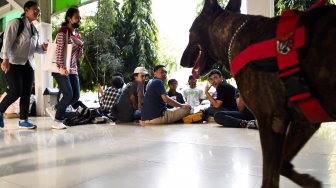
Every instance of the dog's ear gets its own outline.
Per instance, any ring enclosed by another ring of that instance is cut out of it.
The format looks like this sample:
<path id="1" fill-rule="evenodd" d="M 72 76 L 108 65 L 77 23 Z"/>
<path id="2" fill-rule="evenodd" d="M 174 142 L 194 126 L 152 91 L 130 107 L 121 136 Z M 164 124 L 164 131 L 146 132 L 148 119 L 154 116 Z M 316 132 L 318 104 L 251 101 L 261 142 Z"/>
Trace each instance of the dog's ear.
<path id="1" fill-rule="evenodd" d="M 218 4 L 217 0 L 204 0 L 204 8 L 213 6 L 214 5 L 218 5 Z"/>
<path id="2" fill-rule="evenodd" d="M 221 8 L 218 3 L 217 0 L 204 0 L 204 5 L 202 11 L 203 12 L 213 12 L 213 10 L 220 9 L 221 9 Z"/>
<path id="3" fill-rule="evenodd" d="M 238 12 L 240 13 L 241 4 L 241 0 L 230 0 L 225 8 L 225 10 L 226 10 L 234 12 Z"/>

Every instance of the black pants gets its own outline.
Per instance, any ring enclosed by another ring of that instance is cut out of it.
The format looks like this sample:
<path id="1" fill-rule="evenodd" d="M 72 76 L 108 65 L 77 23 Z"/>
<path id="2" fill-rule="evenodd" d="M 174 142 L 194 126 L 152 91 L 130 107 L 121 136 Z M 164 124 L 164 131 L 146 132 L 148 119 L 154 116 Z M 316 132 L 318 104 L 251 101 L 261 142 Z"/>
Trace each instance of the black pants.
<path id="1" fill-rule="evenodd" d="M 215 122 L 226 127 L 240 128 L 240 122 L 243 120 L 253 120 L 254 118 L 252 114 L 248 112 L 244 111 L 243 112 L 239 111 L 220 111 L 216 113 L 215 112 L 214 118 Z"/>
<path id="2" fill-rule="evenodd" d="M 24 65 L 18 65 L 10 64 L 10 68 L 9 70 L 5 75 L 6 80 L 9 87 L 7 94 L 0 104 L 0 113 L 4 113 L 8 107 L 20 97 L 20 119 L 24 120 L 24 119 L 28 118 L 28 116 L 30 100 L 32 85 L 34 80 L 34 72 L 30 65 L 29 66 L 29 62 L 28 62 Z"/>

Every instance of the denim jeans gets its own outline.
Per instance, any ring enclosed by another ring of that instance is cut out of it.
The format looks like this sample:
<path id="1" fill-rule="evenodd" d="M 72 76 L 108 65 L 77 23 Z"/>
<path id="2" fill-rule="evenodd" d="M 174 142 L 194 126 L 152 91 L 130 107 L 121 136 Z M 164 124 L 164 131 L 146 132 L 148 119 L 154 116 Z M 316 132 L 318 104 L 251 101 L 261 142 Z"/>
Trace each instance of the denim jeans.
<path id="1" fill-rule="evenodd" d="M 62 97 L 60 101 L 55 105 L 56 111 L 55 119 L 58 120 L 64 120 L 66 108 L 70 105 L 71 105 L 78 101 L 80 95 L 80 91 L 79 78 L 77 74 L 72 74 L 65 76 L 62 75 L 58 73 L 52 73 L 52 75 L 55 79 L 58 84 L 59 89 L 63 96 Z"/>

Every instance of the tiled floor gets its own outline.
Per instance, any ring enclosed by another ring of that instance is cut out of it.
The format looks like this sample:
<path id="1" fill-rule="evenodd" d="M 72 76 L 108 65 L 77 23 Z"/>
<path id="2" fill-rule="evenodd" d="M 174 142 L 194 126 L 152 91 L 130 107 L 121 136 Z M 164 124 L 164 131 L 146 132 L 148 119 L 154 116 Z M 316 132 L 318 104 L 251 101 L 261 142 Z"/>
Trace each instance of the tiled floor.
<path id="1" fill-rule="evenodd" d="M 20 130 L 16 129 L 17 120 L 6 120 L 6 129 L 0 130 L 0 188 L 20 188 L 24 187 L 35 188 L 146 188 L 229 188 L 233 187 L 242 188 L 248 188 L 261 187 L 261 153 L 258 130 L 221 128 L 214 124 L 172 125 L 166 126 L 142 127 L 134 125 L 87 125 L 74 127 L 61 131 L 52 131 L 50 127 L 52 122 L 49 118 L 33 118 L 32 121 L 38 125 L 38 129 L 34 131 Z M 336 123 L 323 124 L 319 131 L 295 159 L 294 163 L 301 172 L 308 172 L 323 181 L 325 187 L 336 187 Z M 281 178 L 280 186 L 285 188 L 298 187 L 285 178 Z"/>

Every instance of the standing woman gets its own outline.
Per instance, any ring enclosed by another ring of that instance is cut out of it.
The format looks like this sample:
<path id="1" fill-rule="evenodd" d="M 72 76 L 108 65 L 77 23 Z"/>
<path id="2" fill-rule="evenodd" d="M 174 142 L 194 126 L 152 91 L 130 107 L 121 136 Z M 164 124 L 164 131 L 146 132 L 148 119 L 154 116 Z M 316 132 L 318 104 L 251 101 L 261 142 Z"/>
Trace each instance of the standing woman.
<path id="1" fill-rule="evenodd" d="M 53 78 L 54 77 L 58 84 L 59 89 L 63 96 L 59 102 L 53 107 L 47 109 L 48 114 L 55 119 L 55 123 L 52 126 L 52 128 L 57 129 L 65 129 L 66 127 L 63 123 L 65 116 L 66 108 L 71 105 L 78 101 L 80 94 L 80 89 L 78 73 L 77 66 L 77 61 L 81 56 L 83 52 L 83 42 L 81 39 L 80 34 L 76 32 L 76 29 L 79 28 L 81 19 L 79 10 L 73 7 L 68 9 L 65 16 L 65 20 L 62 25 L 56 37 L 56 41 L 57 45 L 56 50 L 56 62 L 59 72 L 57 73 L 52 73 Z M 66 42 L 67 40 L 69 44 L 73 44 L 70 63 L 70 68 L 69 72 L 66 68 L 64 57 Z"/>
<path id="2" fill-rule="evenodd" d="M 21 17 L 21 22 L 19 19 L 15 19 L 9 22 L 4 34 L 4 43 L 1 52 L 1 56 L 3 60 L 1 64 L 1 70 L 5 73 L 5 77 L 9 88 L 8 93 L 0 104 L 0 127 L 4 128 L 4 113 L 9 106 L 20 97 L 20 114 L 19 127 L 33 129 L 37 127 L 30 122 L 29 123 L 28 117 L 30 98 L 34 76 L 35 63 L 34 56 L 34 52 L 43 53 L 47 48 L 47 44 L 40 44 L 38 32 L 32 23 L 35 19 L 36 21 L 40 15 L 40 9 L 38 4 L 33 1 L 27 1 L 24 6 L 24 12 Z M 24 27 L 19 36 L 17 36 L 20 25 Z"/>

